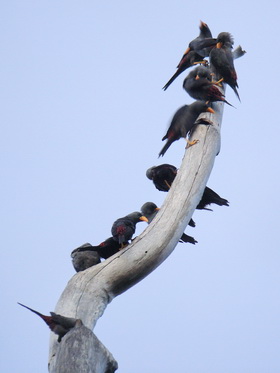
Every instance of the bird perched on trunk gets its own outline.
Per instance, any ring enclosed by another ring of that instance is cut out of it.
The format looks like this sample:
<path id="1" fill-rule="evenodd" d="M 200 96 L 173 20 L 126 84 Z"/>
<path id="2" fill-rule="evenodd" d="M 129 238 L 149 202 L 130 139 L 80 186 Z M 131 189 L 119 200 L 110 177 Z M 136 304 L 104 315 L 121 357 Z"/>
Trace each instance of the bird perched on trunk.
<path id="1" fill-rule="evenodd" d="M 152 202 L 146 202 L 141 208 L 141 212 L 147 217 L 148 221 L 149 225 L 160 209 L 161 208 L 158 208 L 156 204 Z M 183 234 L 180 239 L 179 242 L 183 242 L 187 243 L 188 242 L 194 244 L 198 242 L 192 237 L 183 233 Z"/>
<path id="2" fill-rule="evenodd" d="M 115 254 L 121 249 L 121 246 L 113 237 L 109 237 L 98 245 L 94 246 L 89 243 L 87 243 L 79 247 L 72 251 L 71 256 L 77 252 L 86 252 L 90 251 L 95 252 L 102 258 L 106 259 Z M 128 245 L 128 242 L 125 242 L 124 245 Z"/>
<path id="3" fill-rule="evenodd" d="M 209 56 L 210 58 L 210 65 L 214 68 L 216 73 L 222 78 L 223 82 L 229 85 L 233 89 L 239 100 L 240 98 L 237 90 L 238 86 L 237 81 L 237 75 L 235 70 L 232 50 L 233 44 L 233 39 L 230 33 L 226 32 L 221 32 L 218 36 L 216 40 L 216 44 L 214 48 L 212 48 Z"/>
<path id="4" fill-rule="evenodd" d="M 191 71 L 185 79 L 183 83 L 183 87 L 190 96 L 195 99 L 204 101 L 208 104 L 209 102 L 220 101 L 232 106 L 229 102 L 225 100 L 225 96 L 217 86 L 217 82 L 212 82 L 212 76 L 209 68 L 204 66 L 199 66 Z"/>
<path id="5" fill-rule="evenodd" d="M 91 250 L 92 245 L 88 243 L 87 243 L 72 251 L 71 255 L 72 259 L 72 263 L 74 268 L 77 272 L 83 271 L 95 265 L 100 263 L 100 257 L 97 251 L 93 250 Z"/>
<path id="6" fill-rule="evenodd" d="M 161 191 L 168 192 L 177 174 L 177 169 L 175 166 L 168 164 L 163 164 L 161 165 L 152 167 L 147 170 L 146 174 L 148 178 L 152 180 L 157 189 Z M 206 186 L 203 193 L 202 197 L 199 203 L 195 209 L 200 209 L 211 210 L 205 207 L 211 204 L 216 204 L 220 206 L 229 206 L 229 202 L 225 199 L 221 197 L 215 192 L 213 190 Z M 164 183 L 167 179 L 169 183 Z"/>
<path id="7" fill-rule="evenodd" d="M 221 197 L 215 192 L 213 190 L 206 186 L 203 193 L 202 197 L 199 203 L 196 208 L 201 210 L 203 210 L 201 209 L 213 211 L 210 209 L 205 207 L 211 204 L 215 204 L 219 206 L 229 206 L 229 201 Z"/>
<path id="8" fill-rule="evenodd" d="M 177 110 L 173 118 L 165 136 L 162 138 L 162 142 L 167 139 L 166 143 L 160 152 L 159 157 L 164 155 L 167 150 L 173 142 L 178 140 L 182 137 L 187 140 L 187 136 L 193 128 L 198 117 L 202 112 L 207 112 L 214 113 L 214 110 L 210 107 L 204 102 L 200 101 L 196 101 L 189 105 L 185 105 Z M 187 142 L 191 145 L 194 143 Z"/>
<path id="9" fill-rule="evenodd" d="M 71 329 L 75 326 L 78 321 L 80 321 L 79 319 L 71 318 L 62 316 L 53 312 L 50 312 L 51 316 L 47 316 L 40 313 L 20 303 L 17 304 L 21 305 L 21 306 L 26 308 L 37 315 L 44 320 L 51 330 L 53 332 L 59 336 L 58 338 L 58 342 L 60 342 L 63 336 Z"/>
<path id="10" fill-rule="evenodd" d="M 204 39 L 208 38 L 212 38 L 211 32 L 207 24 L 201 21 L 199 26 L 200 30 L 199 36 L 189 43 L 189 45 L 187 49 L 183 55 L 177 67 L 177 71 L 175 73 L 165 85 L 162 90 L 166 90 L 171 84 L 183 71 L 197 63 L 201 63 L 206 62 L 202 60 L 209 55 L 209 49 L 203 47 L 200 42 Z"/>
<path id="11" fill-rule="evenodd" d="M 135 232 L 136 228 L 136 224 L 141 221 L 145 221 L 148 222 L 148 219 L 139 212 L 134 212 L 126 216 L 118 219 L 113 223 L 111 231 L 113 237 L 115 241 L 117 241 L 121 246 L 122 249 L 126 244 L 132 237 Z"/>
<path id="12" fill-rule="evenodd" d="M 146 175 L 148 179 L 152 180 L 156 188 L 161 191 L 164 191 L 168 192 L 170 188 L 173 181 L 177 174 L 177 169 L 175 166 L 168 164 L 160 164 L 162 165 L 150 167 L 146 172 Z"/>

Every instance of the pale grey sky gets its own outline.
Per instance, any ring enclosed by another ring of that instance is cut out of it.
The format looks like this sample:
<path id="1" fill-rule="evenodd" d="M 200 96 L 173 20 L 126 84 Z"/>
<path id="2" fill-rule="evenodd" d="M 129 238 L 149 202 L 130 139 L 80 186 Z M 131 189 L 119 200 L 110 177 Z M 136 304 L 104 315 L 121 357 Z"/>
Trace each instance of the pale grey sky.
<path id="1" fill-rule="evenodd" d="M 279 57 L 278 22 L 280 7 L 277 1 L 251 4 L 238 0 L 230 5 L 220 1 L 187 2 L 183 1 L 126 1 L 110 2 L 84 1 L 12 1 L 0 3 L 1 24 L 0 43 L 2 52 L 0 61 L 2 121 L 1 141 L 2 237 L 2 334 L 0 372 L 47 372 L 49 331 L 41 320 L 15 303 L 21 302 L 44 313 L 52 311 L 64 287 L 75 272 L 71 264 L 70 253 L 76 247 L 86 242 L 97 244 L 109 236 L 112 223 L 119 217 L 138 209 L 148 200 L 161 205 L 166 195 L 157 191 L 145 175 L 147 167 L 162 163 L 171 163 L 179 168 L 184 152 L 184 140 L 174 143 L 162 159 L 156 158 L 163 144 L 161 140 L 174 113 L 183 104 L 193 102 L 181 86 L 187 70 L 164 93 L 161 89 L 173 73 L 189 41 L 196 37 L 200 19 L 208 24 L 214 36 L 223 31 L 232 32 L 237 47 L 240 43 L 248 53 L 236 62 L 241 104 L 231 89 L 227 89 L 227 99 L 237 108 L 225 107 L 222 129 L 222 147 L 207 185 L 230 201 L 230 207 L 213 207 L 214 212 L 196 211 L 193 217 L 197 226 L 186 231 L 198 241 L 197 246 L 179 244 L 171 256 L 151 275 L 111 303 L 95 328 L 95 333 L 119 362 L 119 373 L 183 372 L 192 373 L 280 373 L 279 342 L 280 329 L 279 316 L 280 251 L 278 242 L 279 208 L 279 156 L 278 89 L 279 77 L 276 70 Z M 138 234 L 146 226 L 138 224 Z"/>

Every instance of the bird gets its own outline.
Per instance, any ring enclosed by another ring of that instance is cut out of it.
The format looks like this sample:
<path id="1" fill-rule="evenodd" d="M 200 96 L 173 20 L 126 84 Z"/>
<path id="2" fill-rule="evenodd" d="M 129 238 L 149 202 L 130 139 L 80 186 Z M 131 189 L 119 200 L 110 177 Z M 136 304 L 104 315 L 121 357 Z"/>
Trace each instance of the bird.
<path id="1" fill-rule="evenodd" d="M 177 169 L 175 166 L 168 164 L 160 164 L 162 165 L 150 167 L 146 172 L 146 175 L 148 179 L 152 180 L 155 186 L 159 191 L 163 191 L 168 192 L 170 188 L 173 181 L 177 174 Z"/>
<path id="2" fill-rule="evenodd" d="M 230 86 L 234 91 L 240 102 L 239 94 L 237 90 L 238 86 L 237 80 L 237 76 L 234 65 L 234 56 L 232 52 L 233 42 L 233 38 L 231 34 L 227 32 L 223 32 L 218 35 L 216 41 L 216 45 L 211 50 L 209 55 L 211 68 L 214 68 L 215 72 L 220 76 L 222 81 Z"/>
<path id="3" fill-rule="evenodd" d="M 109 237 L 98 245 L 94 246 L 89 243 L 80 246 L 74 250 L 72 251 L 71 256 L 77 252 L 86 252 L 90 251 L 97 252 L 100 257 L 106 259 L 115 254 L 121 249 L 121 245 L 112 237 Z M 125 242 L 124 245 L 128 245 L 128 242 Z"/>
<path id="4" fill-rule="evenodd" d="M 62 339 L 65 334 L 76 325 L 77 322 L 80 321 L 79 319 L 71 318 L 60 315 L 53 312 L 50 312 L 51 316 L 48 316 L 44 315 L 37 311 L 29 307 L 18 302 L 18 304 L 36 314 L 45 321 L 45 322 L 49 327 L 51 331 L 58 335 L 58 342 L 61 342 Z"/>
<path id="5" fill-rule="evenodd" d="M 114 240 L 118 242 L 121 246 L 123 249 L 126 244 L 132 237 L 135 232 L 136 228 L 136 224 L 141 221 L 145 221 L 148 222 L 148 219 L 139 212 L 136 211 L 116 220 L 113 224 L 112 227 L 111 232 Z"/>
<path id="6" fill-rule="evenodd" d="M 142 205 L 141 210 L 142 214 L 146 216 L 148 220 L 148 224 L 150 224 L 160 209 L 155 203 L 151 202 L 147 202 Z M 180 239 L 179 242 L 183 242 L 187 243 L 188 242 L 194 244 L 198 242 L 192 237 L 183 233 L 183 234 Z"/>
<path id="7" fill-rule="evenodd" d="M 182 137 L 186 139 L 189 132 L 194 128 L 195 122 L 198 117 L 202 112 L 206 112 L 215 113 L 215 111 L 204 102 L 200 101 L 196 101 L 189 105 L 185 105 L 178 109 L 174 115 L 166 134 L 162 139 L 162 141 L 168 139 L 166 143 L 160 152 L 159 157 L 164 155 L 167 150 L 173 142 L 178 140 Z M 187 142 L 191 145 L 194 143 Z"/>
<path id="8" fill-rule="evenodd" d="M 212 34 L 207 24 L 201 21 L 199 26 L 200 30 L 199 36 L 190 42 L 188 47 L 181 59 L 177 67 L 177 71 L 175 73 L 165 85 L 164 84 L 163 90 L 166 90 L 177 77 L 184 71 L 195 64 L 199 63 L 203 63 L 207 62 L 202 60 L 209 55 L 209 50 L 204 48 L 200 42 L 205 39 L 212 38 Z"/>
<path id="9" fill-rule="evenodd" d="M 161 191 L 168 192 L 177 174 L 178 169 L 174 166 L 169 164 L 163 164 L 158 166 L 154 166 L 148 169 L 146 173 L 147 177 L 152 180 L 156 188 Z M 200 210 L 208 210 L 213 211 L 205 207 L 211 204 L 215 204 L 221 206 L 229 206 L 229 202 L 225 199 L 221 197 L 215 192 L 213 190 L 206 186 L 203 193 L 202 197 L 199 203 L 196 208 Z M 168 180 L 168 186 L 165 182 L 165 180 Z"/>
<path id="10" fill-rule="evenodd" d="M 202 197 L 198 205 L 197 205 L 196 209 L 203 210 L 208 210 L 213 211 L 210 209 L 205 207 L 211 204 L 215 204 L 219 206 L 229 206 L 229 201 L 221 197 L 215 192 L 213 190 L 206 186 L 203 193 Z"/>
<path id="11" fill-rule="evenodd" d="M 185 78 L 183 83 L 183 87 L 188 94 L 193 98 L 197 100 L 201 100 L 206 102 L 206 105 L 210 103 L 208 102 L 221 101 L 231 106 L 233 106 L 226 100 L 224 95 L 218 87 L 216 82 L 212 82 L 212 78 L 211 71 L 208 67 L 202 66 L 198 66 L 190 72 L 186 78 Z"/>
<path id="12" fill-rule="evenodd" d="M 72 263 L 74 268 L 77 272 L 83 271 L 101 262 L 99 253 L 95 250 L 91 250 L 92 245 L 88 243 L 87 243 L 72 251 L 71 255 L 72 259 Z"/>

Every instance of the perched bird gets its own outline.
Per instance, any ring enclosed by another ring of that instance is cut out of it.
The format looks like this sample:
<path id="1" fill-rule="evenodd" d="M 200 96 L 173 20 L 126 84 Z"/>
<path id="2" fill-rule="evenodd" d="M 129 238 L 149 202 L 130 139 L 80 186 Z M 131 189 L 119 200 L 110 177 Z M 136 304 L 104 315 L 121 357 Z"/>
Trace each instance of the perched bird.
<path id="1" fill-rule="evenodd" d="M 203 193 L 202 197 L 199 203 L 196 208 L 201 210 L 203 209 L 213 211 L 210 209 L 205 207 L 211 204 L 215 204 L 219 206 L 229 206 L 229 201 L 221 197 L 215 192 L 213 190 L 206 186 Z"/>
<path id="2" fill-rule="evenodd" d="M 162 165 L 150 167 L 146 172 L 146 175 L 148 179 L 152 180 L 156 188 L 161 191 L 165 191 L 168 192 L 170 188 L 173 181 L 177 174 L 177 169 L 175 166 L 168 164 L 160 164 Z"/>
<path id="3" fill-rule="evenodd" d="M 210 58 L 210 65 L 214 68 L 216 73 L 220 76 L 222 81 L 227 84 L 233 89 L 239 100 L 240 98 L 237 90 L 238 86 L 237 81 L 237 75 L 234 66 L 232 49 L 233 45 L 233 39 L 230 33 L 226 32 L 223 32 L 218 35 L 216 42 L 216 47 L 212 48 L 209 56 Z"/>
<path id="4" fill-rule="evenodd" d="M 152 202 L 146 202 L 141 208 L 141 212 L 147 217 L 148 221 L 149 225 L 160 209 L 161 208 L 158 208 L 156 204 Z M 192 237 L 184 233 L 179 241 L 179 242 L 183 242 L 187 243 L 188 242 L 194 244 L 198 242 Z"/>
<path id="5" fill-rule="evenodd" d="M 212 82 L 212 76 L 209 68 L 204 66 L 199 66 L 191 71 L 185 79 L 183 83 L 183 87 L 190 96 L 195 99 L 204 101 L 208 104 L 210 102 L 221 101 L 231 106 L 233 106 L 226 100 L 224 95 L 218 87 L 216 82 Z"/>
<path id="6" fill-rule="evenodd" d="M 175 166 L 168 164 L 164 164 L 152 167 L 148 169 L 146 174 L 149 179 L 151 179 L 158 190 L 168 192 L 177 174 L 177 169 Z M 225 199 L 221 197 L 215 192 L 213 190 L 206 186 L 201 199 L 199 203 L 195 209 L 199 209 L 212 210 L 205 207 L 211 204 L 216 204 L 220 206 L 229 206 L 229 202 Z M 165 180 L 168 180 L 168 186 L 165 182 Z"/>
<path id="7" fill-rule="evenodd" d="M 139 212 L 134 212 L 124 217 L 118 219 L 113 223 L 111 231 L 113 237 L 115 241 L 117 241 L 121 246 L 122 249 L 128 241 L 131 240 L 132 237 L 135 232 L 136 228 L 136 224 L 141 221 L 145 221 L 148 222 L 148 219 Z"/>
<path id="8" fill-rule="evenodd" d="M 173 118 L 165 136 L 162 138 L 162 142 L 167 139 L 166 143 L 160 152 L 159 157 L 164 155 L 167 150 L 174 141 L 178 140 L 182 137 L 187 140 L 187 136 L 192 129 L 195 125 L 195 121 L 202 112 L 207 112 L 214 113 L 214 110 L 203 102 L 201 101 L 196 101 L 189 105 L 185 105 L 177 110 Z"/>
<path id="9" fill-rule="evenodd" d="M 204 39 L 208 38 L 212 38 L 211 32 L 207 24 L 201 21 L 199 26 L 200 30 L 199 36 L 189 43 L 188 47 L 181 59 L 177 67 L 177 71 L 175 73 L 165 85 L 162 90 L 166 90 L 177 77 L 184 71 L 188 68 L 198 63 L 203 63 L 203 58 L 209 55 L 209 49 L 203 47 L 203 46 L 200 42 Z"/>
<path id="10" fill-rule="evenodd" d="M 53 312 L 50 312 L 51 316 L 47 316 L 40 313 L 18 302 L 19 305 L 26 308 L 36 314 L 44 320 L 51 330 L 53 332 L 59 336 L 58 338 L 58 342 L 60 342 L 63 336 L 71 329 L 75 326 L 78 321 L 80 321 L 79 319 L 71 318 L 62 316 Z"/>
<path id="11" fill-rule="evenodd" d="M 91 250 L 92 245 L 88 243 L 87 243 L 72 251 L 71 255 L 72 259 L 72 263 L 74 268 L 77 272 L 83 271 L 95 265 L 100 263 L 100 257 L 97 251 Z"/>
<path id="12" fill-rule="evenodd" d="M 85 244 L 79 247 L 72 251 L 71 256 L 77 252 L 88 252 L 90 251 L 95 252 L 102 258 L 106 259 L 115 254 L 121 249 L 121 245 L 112 237 L 109 237 L 109 238 L 105 240 L 98 245 L 94 246 L 88 243 Z M 128 242 L 125 242 L 124 245 L 128 245 Z"/>

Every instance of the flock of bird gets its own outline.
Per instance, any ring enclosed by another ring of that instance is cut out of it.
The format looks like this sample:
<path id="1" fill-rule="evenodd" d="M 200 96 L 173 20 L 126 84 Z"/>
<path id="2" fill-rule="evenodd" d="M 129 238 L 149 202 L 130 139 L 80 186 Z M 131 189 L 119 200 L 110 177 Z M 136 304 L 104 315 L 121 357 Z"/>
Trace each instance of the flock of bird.
<path id="1" fill-rule="evenodd" d="M 190 42 L 178 65 L 175 73 L 162 89 L 166 90 L 179 75 L 188 68 L 194 67 L 183 81 L 183 87 L 190 96 L 196 100 L 191 104 L 179 108 L 174 115 L 166 134 L 162 140 L 167 140 L 158 156 L 163 156 L 172 143 L 181 138 L 185 138 L 189 146 L 194 145 L 187 138 L 196 124 L 200 114 L 204 112 L 214 113 L 211 103 L 217 101 L 221 101 L 231 106 L 226 100 L 222 90 L 223 84 L 227 84 L 233 89 L 239 100 L 237 76 L 234 66 L 234 59 L 241 57 L 245 53 L 240 46 L 232 52 L 233 42 L 231 34 L 224 32 L 220 33 L 217 38 L 213 38 L 210 30 L 206 23 L 200 22 L 200 35 Z M 73 250 L 71 254 L 73 265 L 77 273 L 101 262 L 101 258 L 106 259 L 117 253 L 131 242 L 136 229 L 136 224 L 142 221 L 150 223 L 159 211 L 159 207 L 154 202 L 146 202 L 140 209 L 116 220 L 112 225 L 111 236 L 96 246 L 86 243 Z M 151 180 L 156 188 L 164 193 L 169 191 L 178 171 L 175 166 L 168 164 L 162 164 L 157 166 L 150 167 L 146 172 L 147 178 Z M 59 336 L 58 343 L 66 333 L 76 325 L 78 320 L 62 316 L 51 312 L 51 316 L 44 315 L 20 303 L 18 303 L 42 318 L 54 333 Z M 200 210 L 210 210 L 207 206 L 214 204 L 221 206 L 229 206 L 228 201 L 206 186 L 201 199 L 196 208 Z M 184 233 L 179 241 L 194 244 L 198 242 L 192 237 Z M 192 218 L 187 225 L 195 228 L 195 223 Z M 209 56 L 209 63 L 205 58 Z"/>

